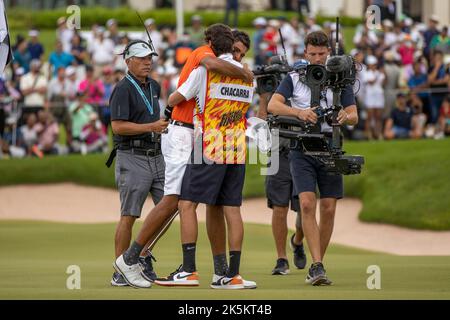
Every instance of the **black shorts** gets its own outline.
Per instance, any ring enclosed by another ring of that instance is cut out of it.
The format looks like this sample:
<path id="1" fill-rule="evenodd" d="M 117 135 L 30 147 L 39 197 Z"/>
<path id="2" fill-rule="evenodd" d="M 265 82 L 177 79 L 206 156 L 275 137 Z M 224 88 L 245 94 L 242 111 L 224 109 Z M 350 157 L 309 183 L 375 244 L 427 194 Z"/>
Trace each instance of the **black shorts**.
<path id="1" fill-rule="evenodd" d="M 210 205 L 231 206 L 241 206 L 242 202 L 242 194 L 245 177 L 245 164 L 188 164 L 184 176 L 181 191 L 180 199 L 190 201 L 196 203 L 202 203 Z"/>
<path id="2" fill-rule="evenodd" d="M 267 202 L 269 208 L 273 209 L 273 206 L 284 207 L 289 207 L 289 203 L 291 210 L 298 212 L 300 210 L 299 201 L 298 197 L 295 197 L 292 178 L 290 170 L 288 155 L 285 151 L 279 154 L 279 168 L 278 172 L 274 175 L 268 175 L 265 182 Z"/>
<path id="3" fill-rule="evenodd" d="M 316 192 L 317 188 L 318 188 L 320 194 L 320 198 L 332 198 L 341 199 L 343 196 L 343 179 L 342 175 L 330 175 L 325 169 L 324 164 L 315 158 L 310 156 L 306 156 L 302 151 L 292 150 L 289 154 L 289 160 L 294 187 L 294 192 L 297 198 L 301 192 Z"/>

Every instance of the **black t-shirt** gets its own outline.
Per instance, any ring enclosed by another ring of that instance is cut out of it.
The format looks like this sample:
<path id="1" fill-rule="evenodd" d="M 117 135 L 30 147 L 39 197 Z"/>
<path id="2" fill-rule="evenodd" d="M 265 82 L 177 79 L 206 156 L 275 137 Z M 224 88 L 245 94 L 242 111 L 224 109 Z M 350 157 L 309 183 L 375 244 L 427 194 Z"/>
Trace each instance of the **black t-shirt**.
<path id="1" fill-rule="evenodd" d="M 141 88 L 153 108 L 153 114 L 151 114 L 138 91 L 130 81 L 126 77 L 117 83 L 111 95 L 110 101 L 111 121 L 120 120 L 141 124 L 154 122 L 160 120 L 160 111 L 159 100 L 161 88 L 159 84 L 154 80 L 149 77 L 144 85 L 131 74 L 130 75 Z M 149 132 L 144 134 L 131 136 L 114 135 L 114 143 L 124 142 L 137 139 L 149 139 L 153 133 Z"/>
<path id="2" fill-rule="evenodd" d="M 410 108 L 407 108 L 403 111 L 399 110 L 398 108 L 394 108 L 391 113 L 391 117 L 393 121 L 393 125 L 397 127 L 405 128 L 406 129 L 411 130 L 411 123 L 413 114 Z"/>

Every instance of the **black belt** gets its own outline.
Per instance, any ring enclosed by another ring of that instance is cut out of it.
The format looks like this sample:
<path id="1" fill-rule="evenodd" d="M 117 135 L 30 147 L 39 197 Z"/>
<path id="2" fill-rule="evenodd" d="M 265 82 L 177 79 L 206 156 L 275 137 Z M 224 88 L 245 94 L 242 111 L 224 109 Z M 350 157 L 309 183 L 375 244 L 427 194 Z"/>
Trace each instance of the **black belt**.
<path id="1" fill-rule="evenodd" d="M 179 121 L 175 120 L 170 120 L 170 123 L 177 126 L 185 127 L 187 128 L 194 129 L 194 125 L 192 124 Z"/>
<path id="2" fill-rule="evenodd" d="M 151 149 L 160 149 L 160 142 L 156 142 L 147 140 L 142 140 L 138 139 L 136 140 L 130 140 L 123 142 L 118 143 L 118 148 L 119 150 L 140 149 L 146 149 L 144 150 Z"/>
<path id="3" fill-rule="evenodd" d="M 131 153 L 137 155 L 144 155 L 150 157 L 154 157 L 162 154 L 161 149 L 144 149 L 136 148 L 132 148 L 127 150 L 131 150 Z"/>
<path id="4" fill-rule="evenodd" d="M 145 155 L 150 157 L 154 157 L 162 154 L 161 149 L 160 143 L 156 142 L 150 142 L 143 140 L 131 140 L 129 141 L 120 143 L 114 146 L 105 164 L 109 168 L 112 164 L 117 153 L 117 150 L 131 150 L 132 154 Z"/>

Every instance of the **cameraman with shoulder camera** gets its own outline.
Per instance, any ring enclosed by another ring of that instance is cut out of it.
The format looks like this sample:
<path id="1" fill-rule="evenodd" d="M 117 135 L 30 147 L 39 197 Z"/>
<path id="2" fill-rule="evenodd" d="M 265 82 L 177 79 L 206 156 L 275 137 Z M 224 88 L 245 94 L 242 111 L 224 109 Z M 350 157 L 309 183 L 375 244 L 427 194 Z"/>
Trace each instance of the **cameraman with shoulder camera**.
<path id="1" fill-rule="evenodd" d="M 274 238 L 277 255 L 276 265 L 272 271 L 272 275 L 286 275 L 290 273 L 286 250 L 286 241 L 288 234 L 288 229 L 287 218 L 290 209 L 296 213 L 295 233 L 291 236 L 289 241 L 293 254 L 294 265 L 299 269 L 304 269 L 307 261 L 303 243 L 303 233 L 301 219 L 300 207 L 298 199 L 293 196 L 293 183 L 289 165 L 288 157 L 290 150 L 290 140 L 280 137 L 278 145 L 271 148 L 272 156 L 278 155 L 279 169 L 275 174 L 266 176 L 265 183 L 265 189 L 268 207 L 272 210 L 272 233 Z M 258 113 L 259 118 L 266 120 L 268 115 L 267 106 L 273 92 L 262 92 L 258 87 L 260 97 Z M 275 152 L 276 148 L 278 148 L 278 152 Z"/>
<path id="2" fill-rule="evenodd" d="M 313 285 L 328 285 L 332 283 L 327 277 L 322 262 L 332 234 L 337 200 L 343 197 L 343 180 L 342 175 L 329 175 L 323 163 L 316 158 L 304 154 L 302 149 L 291 145 L 291 151 L 289 155 L 290 166 L 294 184 L 294 190 L 300 200 L 303 231 L 309 247 L 313 261 L 305 281 Z M 311 107 L 311 88 L 301 80 L 299 73 L 294 71 L 285 77 L 270 101 L 267 110 L 275 115 L 291 116 L 310 123 L 316 124 L 319 119 L 315 111 L 316 106 Z M 305 58 L 312 64 L 325 65 L 327 59 L 331 52 L 327 35 L 321 31 L 309 33 L 305 40 Z M 358 121 L 357 111 L 352 86 L 348 85 L 343 89 L 341 97 L 341 103 L 343 107 L 340 111 L 337 118 L 339 125 L 355 125 Z M 320 106 L 331 107 L 333 100 L 333 92 L 329 89 L 321 92 Z M 332 133 L 332 127 L 325 122 L 320 123 L 322 133 L 331 141 Z M 318 225 L 316 219 L 316 186 L 320 193 L 320 224 Z M 286 104 L 288 99 L 292 107 Z"/>

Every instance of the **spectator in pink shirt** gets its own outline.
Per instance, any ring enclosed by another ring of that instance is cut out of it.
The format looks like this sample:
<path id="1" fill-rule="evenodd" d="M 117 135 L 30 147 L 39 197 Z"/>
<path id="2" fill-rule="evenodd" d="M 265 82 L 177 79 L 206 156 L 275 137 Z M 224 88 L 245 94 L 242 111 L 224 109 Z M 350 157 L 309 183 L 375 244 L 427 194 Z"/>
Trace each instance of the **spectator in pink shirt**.
<path id="1" fill-rule="evenodd" d="M 404 66 L 411 65 L 415 62 L 414 61 L 415 46 L 409 34 L 406 34 L 403 39 L 402 43 L 398 49 L 398 53 L 400 54 L 402 63 Z"/>
<path id="2" fill-rule="evenodd" d="M 38 143 L 37 148 L 45 154 L 58 154 L 57 143 L 59 135 L 59 126 L 53 117 L 52 114 L 47 111 L 42 110 L 38 112 L 38 122 L 34 128 L 38 134 Z M 36 150 L 32 150 L 37 154 Z"/>
<path id="3" fill-rule="evenodd" d="M 91 113 L 89 117 L 89 122 L 83 127 L 80 138 L 84 143 L 81 149 L 82 154 L 90 153 L 105 152 L 107 151 L 108 143 L 108 139 L 105 126 L 101 122 L 98 118 L 98 115 L 95 113 Z"/>
<path id="4" fill-rule="evenodd" d="M 86 79 L 80 82 L 79 87 L 79 91 L 87 93 L 86 102 L 91 105 L 97 107 L 101 102 L 104 95 L 104 90 L 105 92 L 104 86 L 102 80 L 94 77 L 94 71 L 92 66 L 86 66 Z"/>

